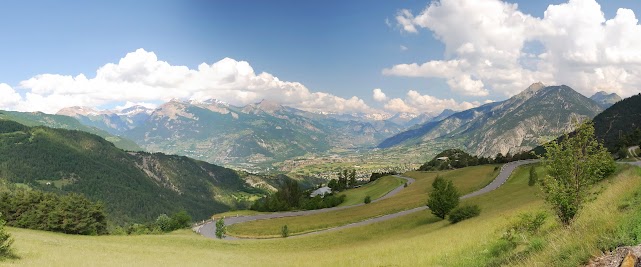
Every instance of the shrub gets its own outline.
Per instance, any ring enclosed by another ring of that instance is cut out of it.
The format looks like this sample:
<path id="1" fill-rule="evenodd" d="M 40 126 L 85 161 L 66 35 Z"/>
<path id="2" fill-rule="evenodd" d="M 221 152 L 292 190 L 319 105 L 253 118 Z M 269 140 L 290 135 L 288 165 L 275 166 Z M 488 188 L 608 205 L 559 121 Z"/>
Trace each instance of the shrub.
<path id="1" fill-rule="evenodd" d="M 473 205 L 471 206 L 463 206 L 455 209 L 450 213 L 449 217 L 449 221 L 453 224 L 454 224 L 467 219 L 478 216 L 480 213 L 480 209 L 478 205 Z"/>
<path id="2" fill-rule="evenodd" d="M 288 227 L 289 226 L 285 225 L 281 228 L 281 235 L 284 239 L 285 238 L 289 236 L 289 232 Z"/>
<path id="3" fill-rule="evenodd" d="M 5 230 L 4 228 L 5 222 L 0 217 L 0 258 L 2 258 L 7 257 L 11 255 L 11 248 L 13 241 L 13 240 L 10 236 Z"/>
<path id="4" fill-rule="evenodd" d="M 537 183 L 538 179 L 538 175 L 537 174 L 534 166 L 532 166 L 529 171 L 529 179 L 528 184 L 529 186 L 533 186 Z"/>
<path id="5" fill-rule="evenodd" d="M 367 204 L 371 203 L 371 198 L 369 195 L 364 198 L 364 203 Z"/>
<path id="6" fill-rule="evenodd" d="M 155 222 L 156 226 L 161 230 L 164 232 L 168 232 L 173 230 L 173 222 L 171 218 L 165 214 L 162 214 L 158 216 Z"/>
<path id="7" fill-rule="evenodd" d="M 544 224 L 548 214 L 542 211 L 535 213 L 523 213 L 519 215 L 517 220 L 509 227 L 517 232 L 522 233 L 534 234 L 538 232 L 543 224 Z"/>
<path id="8" fill-rule="evenodd" d="M 186 228 L 190 227 L 191 222 L 191 218 L 186 211 L 183 210 L 176 213 L 171 216 L 171 220 L 173 225 L 173 230 L 179 229 Z"/>
<path id="9" fill-rule="evenodd" d="M 216 221 L 216 230 L 215 234 L 217 238 L 222 239 L 225 235 L 226 231 L 226 227 L 223 218 L 220 218 L 220 219 Z"/>

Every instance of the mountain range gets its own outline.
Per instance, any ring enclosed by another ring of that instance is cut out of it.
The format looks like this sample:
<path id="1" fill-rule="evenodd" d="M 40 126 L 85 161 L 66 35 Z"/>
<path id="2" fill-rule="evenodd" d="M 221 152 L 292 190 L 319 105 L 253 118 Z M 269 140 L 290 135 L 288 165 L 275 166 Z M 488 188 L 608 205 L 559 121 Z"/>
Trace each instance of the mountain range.
<path id="1" fill-rule="evenodd" d="M 280 105 L 269 101 L 264 101 L 242 107 L 238 107 L 215 100 L 199 101 L 186 101 L 172 100 L 153 110 L 139 107 L 129 113 L 124 110 L 98 111 L 84 107 L 72 107 L 61 110 L 58 114 L 74 117 L 84 124 L 96 127 L 134 141 L 147 151 L 158 151 L 173 154 L 179 154 L 218 164 L 255 164 L 268 163 L 312 153 L 325 152 L 333 148 L 341 148 L 348 149 L 364 147 L 372 147 L 382 140 L 401 131 L 404 127 L 375 114 L 328 114 L 314 113 Z"/>
<path id="2" fill-rule="evenodd" d="M 601 91 L 596 93 L 592 96 L 589 98 L 591 99 L 604 109 L 608 108 L 619 101 L 623 100 L 620 96 L 615 93 L 613 93 L 609 94 L 603 91 Z"/>
<path id="3" fill-rule="evenodd" d="M 577 121 L 593 118 L 605 108 L 620 100 L 619 95 L 600 92 L 588 98 L 578 93 L 568 86 L 546 86 L 541 83 L 535 83 L 522 92 L 504 101 L 490 103 L 471 109 L 459 112 L 446 109 L 439 115 L 399 113 L 392 116 L 381 114 L 337 114 L 309 112 L 266 101 L 239 107 L 213 99 L 204 101 L 190 101 L 172 100 L 154 109 L 138 106 L 121 109 L 101 111 L 86 107 L 71 107 L 60 110 L 58 114 L 76 118 L 84 125 L 96 128 L 126 140 L 131 140 L 147 151 L 183 155 L 213 163 L 251 170 L 253 166 L 268 166 L 272 163 L 305 155 L 316 155 L 337 149 L 382 148 L 413 146 L 437 141 L 442 147 L 461 148 L 479 156 L 493 156 L 497 154 L 518 153 L 550 140 L 562 133 L 572 130 Z"/>
<path id="4" fill-rule="evenodd" d="M 437 141 L 455 140 L 464 145 L 466 150 L 474 154 L 482 156 L 493 156 L 499 154 L 516 153 L 531 149 L 544 142 L 551 140 L 564 133 L 572 130 L 579 121 L 592 118 L 604 110 L 597 102 L 580 94 L 567 86 L 546 86 L 541 83 L 535 83 L 522 92 L 504 101 L 491 103 L 472 109 L 456 113 L 440 121 L 434 121 L 421 124 L 387 139 L 379 144 L 378 148 L 387 148 L 395 146 L 410 146 Z"/>

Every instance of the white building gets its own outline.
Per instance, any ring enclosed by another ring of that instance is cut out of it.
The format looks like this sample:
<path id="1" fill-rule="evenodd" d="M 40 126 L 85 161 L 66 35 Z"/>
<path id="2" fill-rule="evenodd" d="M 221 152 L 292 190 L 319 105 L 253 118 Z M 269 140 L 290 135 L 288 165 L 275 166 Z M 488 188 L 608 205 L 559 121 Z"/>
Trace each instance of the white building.
<path id="1" fill-rule="evenodd" d="M 314 197 L 318 195 L 323 196 L 327 194 L 331 194 L 332 193 L 332 189 L 329 187 L 325 186 L 317 189 L 310 194 L 310 197 Z"/>

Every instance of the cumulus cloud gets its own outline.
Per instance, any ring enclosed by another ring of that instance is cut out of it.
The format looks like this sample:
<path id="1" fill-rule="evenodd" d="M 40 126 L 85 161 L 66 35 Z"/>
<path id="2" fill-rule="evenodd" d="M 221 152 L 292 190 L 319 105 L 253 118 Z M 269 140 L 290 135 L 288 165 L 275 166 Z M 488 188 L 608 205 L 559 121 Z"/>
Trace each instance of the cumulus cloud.
<path id="1" fill-rule="evenodd" d="M 418 92 L 414 90 L 409 90 L 404 99 L 396 98 L 391 99 L 385 103 L 384 108 L 388 111 L 398 113 L 411 113 L 415 114 L 426 113 L 430 115 L 437 115 L 445 109 L 450 109 L 458 111 L 465 110 L 476 107 L 480 105 L 478 102 L 458 102 L 453 99 L 441 99 L 428 95 L 422 95 Z"/>
<path id="2" fill-rule="evenodd" d="M 387 100 L 388 99 L 385 93 L 384 94 L 380 88 L 377 88 L 373 90 L 373 97 L 375 101 L 379 102 L 383 102 Z"/>
<path id="3" fill-rule="evenodd" d="M 0 91 L 3 95 L 3 99 L 0 103 L 4 108 L 28 111 L 38 110 L 53 113 L 64 107 L 73 106 L 85 106 L 98 107 L 103 105 L 129 103 L 124 106 L 136 103 L 164 102 L 174 98 L 181 99 L 204 100 L 214 98 L 236 105 L 245 105 L 266 99 L 276 101 L 285 105 L 312 111 L 355 112 L 370 112 L 374 110 L 357 97 L 345 98 L 322 92 L 312 92 L 301 83 L 284 81 L 266 72 L 256 73 L 248 62 L 225 58 L 212 64 L 203 63 L 194 70 L 184 66 L 174 66 L 158 59 L 155 53 L 139 49 L 134 52 L 129 53 L 117 63 L 109 63 L 99 68 L 94 78 L 89 78 L 82 74 L 74 76 L 53 74 L 42 74 L 21 82 L 17 89 L 24 91 L 24 99 L 7 85 L 0 85 Z"/>
<path id="4" fill-rule="evenodd" d="M 10 86 L 4 83 L 0 83 L 0 97 L 0 109 L 9 109 L 17 105 L 22 101 L 22 97 Z"/>
<path id="5" fill-rule="evenodd" d="M 538 80 L 548 84 L 566 84 L 587 95 L 603 90 L 628 96 L 639 92 L 638 86 L 641 82 L 641 27 L 632 9 L 619 8 L 614 18 L 606 19 L 599 4 L 594 0 L 574 0 L 558 5 L 550 5 L 541 19 L 519 11 L 518 5 L 498 0 L 442 0 L 433 2 L 417 15 L 408 10 L 402 10 L 397 13 L 396 20 L 398 27 L 409 33 L 418 33 L 420 29 L 427 29 L 445 45 L 444 60 L 432 60 L 421 64 L 413 63 L 395 65 L 382 71 L 386 75 L 417 77 L 433 77 L 445 79 L 452 90 L 463 95 L 484 96 L 492 92 L 509 96 L 517 93 Z"/>

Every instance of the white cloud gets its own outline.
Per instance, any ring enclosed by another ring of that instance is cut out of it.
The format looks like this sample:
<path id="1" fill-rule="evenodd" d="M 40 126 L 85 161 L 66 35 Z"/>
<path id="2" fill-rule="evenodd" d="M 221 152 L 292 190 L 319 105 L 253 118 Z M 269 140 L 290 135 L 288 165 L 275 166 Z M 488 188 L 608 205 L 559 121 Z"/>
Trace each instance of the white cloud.
<path id="1" fill-rule="evenodd" d="M 396 18 L 397 25 L 405 32 L 418 33 L 420 29 L 427 29 L 440 41 L 445 44 L 444 60 L 433 60 L 420 64 L 415 63 L 395 65 L 382 71 L 385 75 L 416 77 L 435 77 L 445 79 L 454 91 L 463 95 L 484 96 L 492 92 L 509 96 L 519 92 L 535 81 L 541 81 L 547 84 L 566 84 L 587 95 L 602 90 L 628 96 L 639 92 L 638 86 L 641 81 L 641 26 L 632 10 L 621 8 L 613 19 L 606 19 L 599 4 L 594 0 L 574 0 L 558 5 L 550 5 L 541 19 L 519 11 L 518 5 L 496 0 L 443 0 L 430 3 L 425 10 L 415 15 L 408 10 L 398 11 Z M 531 44 L 541 44 L 541 51 L 529 51 Z"/>
<path id="2" fill-rule="evenodd" d="M 437 115 L 445 109 L 450 109 L 458 111 L 465 110 L 481 105 L 477 102 L 472 103 L 468 102 L 458 102 L 453 99 L 441 99 L 428 95 L 422 95 L 418 92 L 414 90 L 410 90 L 404 99 L 396 98 L 389 100 L 384 106 L 385 110 L 392 112 L 400 112 L 417 114 L 424 113 L 432 115 Z"/>
<path id="3" fill-rule="evenodd" d="M 479 96 L 486 96 L 490 93 L 485 89 L 484 90 L 484 85 L 482 81 L 478 80 L 474 80 L 470 75 L 464 74 L 463 75 L 457 76 L 447 80 L 447 84 L 449 85 L 451 89 L 464 95 Z"/>
<path id="4" fill-rule="evenodd" d="M 379 102 L 383 102 L 387 100 L 388 99 L 385 93 L 384 94 L 380 88 L 377 88 L 373 90 L 373 97 L 375 101 Z"/>
<path id="5" fill-rule="evenodd" d="M 73 106 L 88 106 L 95 107 L 126 102 L 136 103 L 163 102 L 173 98 L 203 100 L 214 98 L 236 105 L 244 105 L 265 99 L 273 100 L 285 105 L 312 111 L 353 112 L 369 112 L 373 110 L 361 99 L 354 97 L 347 99 L 323 92 L 312 92 L 301 83 L 284 81 L 266 72 L 256 74 L 248 62 L 225 58 L 212 64 L 201 63 L 195 70 L 184 66 L 174 66 L 164 61 L 159 61 L 155 53 L 139 49 L 134 52 L 129 53 L 116 64 L 110 63 L 99 68 L 94 78 L 89 78 L 82 74 L 74 76 L 51 74 L 38 75 L 20 83 L 17 89 L 25 91 L 25 99 L 19 99 L 12 95 L 13 89 L 6 85 L 0 86 L 0 93 L 13 96 L 0 102 L 5 108 L 29 111 L 37 110 L 53 113 L 64 107 Z"/>
<path id="6" fill-rule="evenodd" d="M 408 49 L 409 48 L 403 45 L 400 45 L 400 50 L 403 51 L 407 51 Z"/>
<path id="7" fill-rule="evenodd" d="M 4 83 L 0 83 L 0 97 L 0 109 L 10 109 L 15 106 L 19 104 L 22 100 L 22 98 L 13 88 L 8 85 Z"/>
<path id="8" fill-rule="evenodd" d="M 402 10 L 400 11 L 399 11 L 396 17 L 396 19 L 399 25 L 404 31 L 412 33 L 416 33 L 418 32 L 415 26 L 414 20 L 413 16 L 409 10 Z"/>

